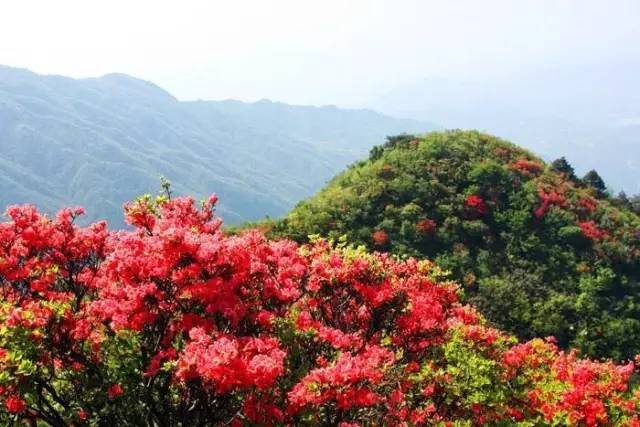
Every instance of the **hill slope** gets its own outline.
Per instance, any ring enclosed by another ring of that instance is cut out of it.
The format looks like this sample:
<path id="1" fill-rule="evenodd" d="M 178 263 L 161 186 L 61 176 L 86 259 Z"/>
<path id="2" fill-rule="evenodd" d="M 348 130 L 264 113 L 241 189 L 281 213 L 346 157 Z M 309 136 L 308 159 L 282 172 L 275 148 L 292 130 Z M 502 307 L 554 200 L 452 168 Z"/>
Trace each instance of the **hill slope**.
<path id="1" fill-rule="evenodd" d="M 631 357 L 640 351 L 640 219 L 631 211 L 618 207 L 604 195 L 564 173 L 555 170 L 530 153 L 512 144 L 478 132 L 456 131 L 430 134 L 424 137 L 390 139 L 386 146 L 373 149 L 369 161 L 359 162 L 337 177 L 316 196 L 299 204 L 284 220 L 271 224 L 273 234 L 289 236 L 301 241 L 316 233 L 336 238 L 346 234 L 349 240 L 380 250 L 387 250 L 397 254 L 432 258 L 452 272 L 454 278 L 465 284 L 467 296 L 495 323 L 523 337 L 556 335 L 562 345 L 574 345 L 593 356 Z"/>
<path id="2" fill-rule="evenodd" d="M 49 212 L 73 204 L 86 206 L 91 220 L 98 213 L 117 226 L 122 226 L 121 215 L 122 203 L 146 192 L 155 192 L 159 187 L 159 176 L 163 175 L 172 181 L 176 192 L 204 196 L 215 190 L 225 201 L 219 211 L 229 223 L 284 213 L 299 200 L 312 194 L 337 172 L 370 149 L 360 141 L 372 141 L 393 133 L 423 131 L 434 127 L 422 122 L 396 119 L 367 110 L 343 110 L 333 107 L 299 107 L 265 101 L 249 104 L 231 101 L 217 102 L 181 102 L 155 85 L 126 75 L 112 74 L 104 77 L 78 80 L 57 76 L 44 76 L 18 69 L 0 66 L 0 205 L 30 202 Z"/>

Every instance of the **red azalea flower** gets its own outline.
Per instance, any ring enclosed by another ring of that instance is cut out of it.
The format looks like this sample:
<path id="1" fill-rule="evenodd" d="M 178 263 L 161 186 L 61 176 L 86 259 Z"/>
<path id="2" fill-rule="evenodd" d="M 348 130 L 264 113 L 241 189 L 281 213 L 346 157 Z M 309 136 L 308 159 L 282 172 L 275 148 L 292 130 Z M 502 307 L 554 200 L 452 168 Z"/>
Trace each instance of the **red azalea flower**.
<path id="1" fill-rule="evenodd" d="M 114 385 L 110 386 L 107 393 L 110 400 L 112 400 L 119 396 L 123 394 L 123 390 L 120 384 L 112 384 Z"/>
<path id="2" fill-rule="evenodd" d="M 427 235 L 433 234 L 436 230 L 437 226 L 436 222 L 430 219 L 424 219 L 419 221 L 416 225 L 416 229 L 420 234 Z"/>
<path id="3" fill-rule="evenodd" d="M 26 403 L 20 396 L 16 395 L 9 395 L 5 400 L 5 406 L 8 412 L 11 413 L 16 414 L 24 412 L 26 408 Z"/>
<path id="4" fill-rule="evenodd" d="M 471 195 L 466 198 L 465 207 L 469 210 L 478 215 L 481 216 L 486 214 L 488 210 L 485 202 L 483 198 L 477 195 Z"/>
<path id="5" fill-rule="evenodd" d="M 372 235 L 372 238 L 375 246 L 383 246 L 387 244 L 389 240 L 388 234 L 383 230 L 377 230 L 379 231 L 375 231 Z"/>
<path id="6" fill-rule="evenodd" d="M 593 221 L 585 221 L 578 224 L 582 231 L 582 234 L 589 239 L 596 241 L 605 240 L 610 235 L 604 230 L 600 229 L 598 225 Z"/>

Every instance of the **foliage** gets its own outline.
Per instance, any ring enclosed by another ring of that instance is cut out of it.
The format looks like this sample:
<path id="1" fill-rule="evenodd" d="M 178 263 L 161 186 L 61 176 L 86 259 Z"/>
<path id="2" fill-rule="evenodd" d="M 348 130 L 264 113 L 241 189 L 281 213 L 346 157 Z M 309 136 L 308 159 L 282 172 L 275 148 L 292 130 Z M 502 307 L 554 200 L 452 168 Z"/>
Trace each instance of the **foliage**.
<path id="1" fill-rule="evenodd" d="M 479 132 L 450 131 L 400 139 L 414 143 L 391 144 L 379 149 L 375 159 L 356 164 L 337 177 L 319 194 L 301 203 L 282 221 L 263 224 L 272 235 L 289 237 L 303 243 L 311 233 L 336 238 L 345 235 L 349 241 L 375 249 L 387 250 L 398 255 L 433 259 L 465 287 L 466 300 L 472 302 L 497 325 L 524 338 L 556 335 L 562 348 L 575 346 L 591 356 L 627 359 L 640 351 L 640 218 L 631 210 L 603 194 L 601 185 L 583 186 L 574 176 L 569 164 L 562 158 L 548 167 L 542 160 L 512 144 Z M 383 247 L 373 237 L 385 232 L 386 241 Z M 430 221 L 429 232 L 424 232 L 426 221 Z"/>
<path id="2" fill-rule="evenodd" d="M 576 177 L 574 169 L 570 164 L 564 156 L 560 158 L 555 160 L 550 164 L 550 169 L 558 173 L 563 174 L 566 179 L 573 181 L 577 181 L 577 177 Z"/>
<path id="3" fill-rule="evenodd" d="M 582 182 L 586 185 L 596 190 L 597 190 L 598 194 L 603 194 L 606 190 L 606 185 L 604 181 L 600 176 L 595 170 L 591 170 L 582 178 Z"/>
<path id="4" fill-rule="evenodd" d="M 640 393 L 630 385 L 635 363 L 620 365 L 578 359 L 574 352 L 561 352 L 550 339 L 517 344 L 514 339 L 489 326 L 473 308 L 460 304 L 457 285 L 440 279 L 444 273 L 428 261 L 397 260 L 387 255 L 317 239 L 302 247 L 290 241 L 268 241 L 258 230 L 227 237 L 213 214 L 214 196 L 197 209 L 191 198 L 143 197 L 126 207 L 126 219 L 135 229 L 110 233 L 103 222 L 82 229 L 73 224 L 81 209 L 67 209 L 51 220 L 30 206 L 8 208 L 9 221 L 0 225 L 0 423 L 61 426 L 133 425 L 164 426 L 220 425 L 371 425 L 462 425 L 498 424 L 541 425 L 639 425 Z"/>

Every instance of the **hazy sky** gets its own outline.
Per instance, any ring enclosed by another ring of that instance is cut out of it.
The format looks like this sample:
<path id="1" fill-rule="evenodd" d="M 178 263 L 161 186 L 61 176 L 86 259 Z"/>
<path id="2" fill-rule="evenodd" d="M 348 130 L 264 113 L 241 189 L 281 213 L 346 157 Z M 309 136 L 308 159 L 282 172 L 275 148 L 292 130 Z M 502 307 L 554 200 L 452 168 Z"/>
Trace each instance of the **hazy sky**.
<path id="1" fill-rule="evenodd" d="M 245 100 L 268 98 L 292 103 L 352 106 L 366 105 L 371 99 L 405 82 L 430 76 L 497 75 L 556 64 L 593 63 L 638 57 L 640 52 L 640 1 L 582 0 L 514 1 L 326 0 L 319 1 L 287 0 L 166 1 L 127 0 L 94 1 L 90 0 L 7 0 L 0 3 L 0 64 L 24 67 L 38 72 L 62 74 L 76 77 L 95 76 L 110 72 L 124 72 L 155 82 L 181 99 L 210 99 L 233 98 Z"/>

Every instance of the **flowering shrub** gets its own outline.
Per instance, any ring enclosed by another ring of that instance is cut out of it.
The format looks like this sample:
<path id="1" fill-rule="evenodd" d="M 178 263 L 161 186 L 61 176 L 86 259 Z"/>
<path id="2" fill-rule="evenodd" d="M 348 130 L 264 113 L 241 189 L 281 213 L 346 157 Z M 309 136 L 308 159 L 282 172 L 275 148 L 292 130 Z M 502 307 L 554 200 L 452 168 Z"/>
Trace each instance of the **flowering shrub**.
<path id="1" fill-rule="evenodd" d="M 388 234 L 383 230 L 376 230 L 372 235 L 372 239 L 374 243 L 375 246 L 383 246 L 388 243 L 389 239 Z"/>
<path id="2" fill-rule="evenodd" d="M 540 204 L 534 213 L 535 217 L 539 219 L 543 218 L 553 205 L 562 208 L 567 207 L 567 202 L 565 197 L 560 193 L 554 190 L 547 192 L 543 189 L 539 189 L 538 193 Z"/>
<path id="3" fill-rule="evenodd" d="M 395 172 L 393 166 L 386 164 L 388 165 L 383 165 L 380 171 L 379 172 L 379 176 L 385 179 L 388 179 L 393 178 Z"/>
<path id="4" fill-rule="evenodd" d="M 552 342 L 538 339 L 522 344 L 488 325 L 475 310 L 460 303 L 457 285 L 436 281 L 441 274 L 429 261 L 400 260 L 318 240 L 301 247 L 290 241 L 270 241 L 255 230 L 236 236 L 225 236 L 213 214 L 214 197 L 197 209 L 192 199 L 146 199 L 127 205 L 126 216 L 132 231 L 108 232 L 104 222 L 81 229 L 72 223 L 81 210 L 65 210 L 52 220 L 28 206 L 8 208 L 10 221 L 0 224 L 0 424 L 63 425 L 364 425 L 375 424 L 394 425 L 473 424 L 526 422 L 530 425 L 639 425 L 640 394 L 629 387 L 635 364 L 620 365 L 578 359 L 575 353 L 560 351 Z"/>
<path id="5" fill-rule="evenodd" d="M 600 229 L 597 224 L 593 221 L 585 221 L 578 224 L 582 231 L 583 235 L 589 239 L 596 241 L 602 240 L 608 237 L 608 233 L 604 230 Z"/>
<path id="6" fill-rule="evenodd" d="M 486 214 L 488 210 L 485 202 L 483 198 L 477 195 L 469 195 L 465 201 L 465 208 L 473 215 L 478 216 L 482 216 Z"/>
<path id="7" fill-rule="evenodd" d="M 421 219 L 416 225 L 416 231 L 421 234 L 424 235 L 428 235 L 432 234 L 436 231 L 437 227 L 437 226 L 436 222 L 431 219 Z"/>
<path id="8" fill-rule="evenodd" d="M 511 169 L 523 175 L 531 177 L 539 175 L 543 171 L 543 166 L 539 163 L 535 161 L 524 159 L 520 159 L 511 165 Z"/>
<path id="9" fill-rule="evenodd" d="M 554 335 L 562 349 L 579 348 L 581 353 L 598 359 L 611 358 L 623 362 L 640 352 L 640 217 L 624 203 L 619 202 L 575 177 L 573 170 L 565 158 L 549 164 L 509 142 L 475 131 L 445 131 L 420 136 L 418 146 L 397 142 L 415 139 L 406 135 L 389 139 L 390 143 L 378 147 L 370 160 L 352 165 L 315 196 L 301 203 L 286 217 L 271 224 L 270 236 L 307 243 L 309 235 L 321 235 L 337 241 L 344 236 L 349 243 L 363 245 L 371 250 L 384 250 L 403 258 L 412 257 L 435 259 L 451 278 L 465 286 L 463 300 L 474 305 L 495 325 L 524 339 Z M 393 179 L 383 179 L 378 172 L 386 165 L 394 165 Z M 383 245 L 371 237 L 378 230 L 384 230 L 386 238 Z"/>
<path id="10" fill-rule="evenodd" d="M 579 200 L 578 205 L 579 209 L 583 210 L 587 215 L 595 212 L 597 208 L 597 201 L 590 197 L 583 197 Z"/>

